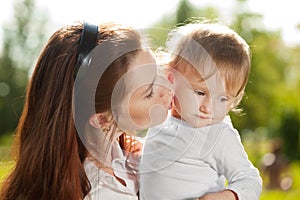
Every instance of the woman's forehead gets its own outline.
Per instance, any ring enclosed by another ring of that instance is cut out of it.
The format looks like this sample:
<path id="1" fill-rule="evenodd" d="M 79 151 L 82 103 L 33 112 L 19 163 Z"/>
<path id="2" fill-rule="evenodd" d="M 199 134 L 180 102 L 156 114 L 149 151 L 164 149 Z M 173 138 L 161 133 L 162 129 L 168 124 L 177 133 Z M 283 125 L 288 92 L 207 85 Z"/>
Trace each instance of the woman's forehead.
<path id="1" fill-rule="evenodd" d="M 129 66 L 129 68 L 132 68 L 130 69 L 143 65 L 152 64 L 156 64 L 156 59 L 152 51 L 147 49 L 145 50 L 140 50 L 135 57 L 131 62 Z"/>
<path id="2" fill-rule="evenodd" d="M 155 79 L 157 75 L 157 66 L 155 58 L 151 52 L 152 51 L 141 51 L 130 64 L 128 72 L 124 75 L 124 80 L 126 85 L 128 89 L 133 90 L 134 90 L 143 86 L 147 84 L 152 84 Z"/>

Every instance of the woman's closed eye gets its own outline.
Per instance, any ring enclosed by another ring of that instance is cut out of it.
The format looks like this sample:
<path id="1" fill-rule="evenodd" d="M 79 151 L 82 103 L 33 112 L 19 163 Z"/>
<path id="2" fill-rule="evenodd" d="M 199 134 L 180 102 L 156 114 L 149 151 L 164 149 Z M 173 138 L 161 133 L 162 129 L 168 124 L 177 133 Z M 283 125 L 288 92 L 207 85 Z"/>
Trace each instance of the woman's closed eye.
<path id="1" fill-rule="evenodd" d="M 154 91 L 153 86 L 150 91 L 146 96 L 147 100 L 148 99 L 152 98 L 154 94 Z"/>

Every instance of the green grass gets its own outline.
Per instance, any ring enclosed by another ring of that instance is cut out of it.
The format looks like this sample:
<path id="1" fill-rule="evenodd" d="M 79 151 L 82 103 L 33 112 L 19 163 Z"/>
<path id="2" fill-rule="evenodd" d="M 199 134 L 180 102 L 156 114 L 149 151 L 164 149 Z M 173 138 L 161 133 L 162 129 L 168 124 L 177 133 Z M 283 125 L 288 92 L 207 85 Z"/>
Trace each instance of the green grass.
<path id="1" fill-rule="evenodd" d="M 261 196 L 260 200 L 299 200 L 300 195 L 300 191 L 299 189 L 297 190 L 293 190 L 285 192 L 278 190 L 276 190 L 264 191 Z"/>
<path id="2" fill-rule="evenodd" d="M 285 174 L 287 176 L 292 177 L 293 182 L 292 185 L 291 189 L 287 190 L 289 191 L 273 190 L 268 190 L 264 189 L 262 194 L 260 200 L 299 200 L 300 194 L 300 162 L 298 161 L 299 162 L 294 162 L 290 164 L 289 168 Z"/>
<path id="3" fill-rule="evenodd" d="M 3 181 L 8 174 L 10 172 L 14 165 L 14 163 L 11 159 L 11 148 L 13 141 L 13 135 L 11 134 L 0 135 L 0 188 Z"/>
<path id="4" fill-rule="evenodd" d="M 14 162 L 13 161 L 10 161 L 6 162 L 0 162 L 0 188 L 1 186 L 3 181 L 9 173 L 13 167 L 14 166 Z"/>

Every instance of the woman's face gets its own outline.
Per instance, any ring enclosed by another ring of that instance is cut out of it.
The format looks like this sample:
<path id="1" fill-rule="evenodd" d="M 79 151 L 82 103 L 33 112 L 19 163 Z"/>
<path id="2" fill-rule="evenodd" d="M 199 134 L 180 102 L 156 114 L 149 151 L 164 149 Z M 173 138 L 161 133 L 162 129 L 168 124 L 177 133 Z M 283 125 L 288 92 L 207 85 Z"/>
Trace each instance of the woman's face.
<path id="1" fill-rule="evenodd" d="M 112 109 L 118 112 L 114 113 L 118 126 L 124 130 L 138 130 L 145 129 L 158 124 L 164 121 L 167 115 L 167 112 L 172 100 L 172 94 L 169 88 L 168 81 L 157 74 L 157 65 L 154 57 L 151 51 L 142 50 L 138 53 L 134 60 L 130 63 L 128 72 L 121 78 L 123 83 L 125 83 L 125 97 L 120 105 L 116 109 Z M 114 108 L 114 97 L 118 92 L 118 84 L 117 84 L 113 94 L 112 105 Z"/>

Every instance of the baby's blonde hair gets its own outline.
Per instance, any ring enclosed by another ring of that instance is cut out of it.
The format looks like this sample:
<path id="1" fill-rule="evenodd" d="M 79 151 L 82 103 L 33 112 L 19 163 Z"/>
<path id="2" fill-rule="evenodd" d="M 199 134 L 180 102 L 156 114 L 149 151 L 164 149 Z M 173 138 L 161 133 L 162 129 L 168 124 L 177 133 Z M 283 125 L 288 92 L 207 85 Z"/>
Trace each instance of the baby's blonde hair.
<path id="1" fill-rule="evenodd" d="M 177 28 L 170 32 L 167 42 L 167 50 L 172 53 L 168 67 L 176 70 L 182 73 L 188 70 L 193 70 L 197 73 L 192 74 L 199 74 L 204 80 L 218 71 L 225 82 L 225 89 L 234 96 L 235 100 L 232 111 L 237 111 L 236 107 L 240 102 L 243 96 L 246 85 L 248 81 L 248 77 L 250 72 L 250 48 L 243 38 L 242 38 L 235 32 L 227 26 L 217 23 L 192 23 Z"/>

